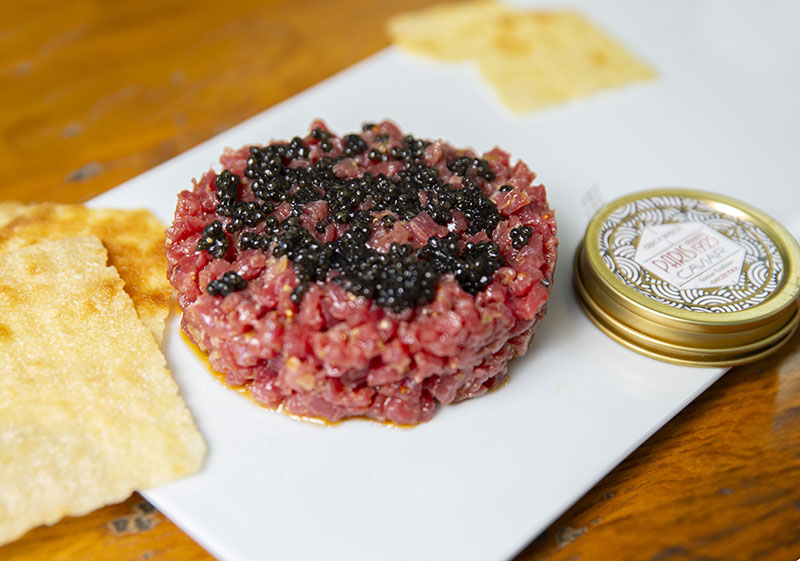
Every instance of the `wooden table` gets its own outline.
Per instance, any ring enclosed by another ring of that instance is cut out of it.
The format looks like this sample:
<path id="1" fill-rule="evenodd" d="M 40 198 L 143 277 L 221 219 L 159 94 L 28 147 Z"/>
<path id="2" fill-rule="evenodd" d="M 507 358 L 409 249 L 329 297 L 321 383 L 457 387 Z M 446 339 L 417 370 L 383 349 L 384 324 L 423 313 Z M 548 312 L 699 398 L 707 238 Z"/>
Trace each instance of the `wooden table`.
<path id="1" fill-rule="evenodd" d="M 0 30 L 0 200 L 79 202 L 93 197 L 335 73 L 389 44 L 382 23 L 395 12 L 431 4 L 432 0 L 415 0 L 403 3 L 335 0 L 212 2 L 206 0 L 115 2 L 76 0 L 69 2 L 5 2 Z M 732 370 L 629 457 L 522 552 L 517 560 L 646 559 L 656 561 L 754 559 L 796 560 L 800 555 L 800 334 L 780 353 L 759 363 Z M 15 543 L 0 548 L 0 560 L 208 560 L 210 556 L 136 494 L 126 502 L 46 528 L 37 528 Z"/>

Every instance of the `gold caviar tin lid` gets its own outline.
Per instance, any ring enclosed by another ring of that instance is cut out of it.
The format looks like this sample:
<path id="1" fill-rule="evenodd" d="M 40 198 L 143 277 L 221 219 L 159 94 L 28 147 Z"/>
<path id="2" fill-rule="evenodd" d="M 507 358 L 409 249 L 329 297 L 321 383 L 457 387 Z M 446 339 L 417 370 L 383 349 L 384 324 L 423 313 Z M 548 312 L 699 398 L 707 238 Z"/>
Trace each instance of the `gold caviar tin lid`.
<path id="1" fill-rule="evenodd" d="M 653 358 L 690 366 L 731 366 L 758 360 L 776 350 L 790 339 L 800 322 L 799 304 L 800 282 L 800 248 L 792 234 L 772 218 L 752 206 L 722 195 L 690 189 L 667 188 L 640 192 L 617 199 L 601 208 L 590 221 L 574 261 L 574 282 L 577 298 L 589 318 L 605 333 L 623 345 Z"/>

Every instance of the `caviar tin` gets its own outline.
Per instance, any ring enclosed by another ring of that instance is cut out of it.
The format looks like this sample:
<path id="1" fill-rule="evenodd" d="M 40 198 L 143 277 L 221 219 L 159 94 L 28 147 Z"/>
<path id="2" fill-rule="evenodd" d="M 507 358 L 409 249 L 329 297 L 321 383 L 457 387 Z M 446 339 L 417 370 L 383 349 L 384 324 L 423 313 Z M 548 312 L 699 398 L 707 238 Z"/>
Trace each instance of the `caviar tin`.
<path id="1" fill-rule="evenodd" d="M 772 353 L 789 340 L 800 322 L 797 297 L 800 290 L 800 247 L 795 239 L 782 225 L 754 207 L 722 195 L 696 190 L 668 188 L 638 192 L 618 199 L 601 208 L 591 220 L 574 259 L 574 282 L 577 298 L 589 318 L 607 335 L 633 350 L 664 361 L 693 366 L 730 366 L 750 362 Z"/>

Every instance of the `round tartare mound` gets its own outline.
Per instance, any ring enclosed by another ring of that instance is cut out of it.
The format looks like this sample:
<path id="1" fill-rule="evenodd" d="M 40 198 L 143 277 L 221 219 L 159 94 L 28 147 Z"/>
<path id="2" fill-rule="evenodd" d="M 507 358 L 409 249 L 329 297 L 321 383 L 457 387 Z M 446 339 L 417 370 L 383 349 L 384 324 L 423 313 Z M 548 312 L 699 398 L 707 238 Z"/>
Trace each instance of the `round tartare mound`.
<path id="1" fill-rule="evenodd" d="M 183 311 L 182 329 L 193 342 L 208 353 L 211 365 L 233 386 L 245 386 L 254 399 L 266 406 L 333 422 L 356 415 L 408 426 L 432 419 L 437 403 L 446 404 L 481 395 L 503 383 L 511 359 L 524 353 L 545 310 L 557 256 L 556 222 L 543 186 L 524 162 L 511 164 L 509 154 L 497 148 L 479 156 L 471 150 L 405 135 L 391 122 L 364 125 L 361 132 L 338 136 L 316 120 L 305 137 L 227 151 L 220 158 L 223 172 L 209 171 L 179 195 L 174 220 L 167 232 L 168 273 Z"/>

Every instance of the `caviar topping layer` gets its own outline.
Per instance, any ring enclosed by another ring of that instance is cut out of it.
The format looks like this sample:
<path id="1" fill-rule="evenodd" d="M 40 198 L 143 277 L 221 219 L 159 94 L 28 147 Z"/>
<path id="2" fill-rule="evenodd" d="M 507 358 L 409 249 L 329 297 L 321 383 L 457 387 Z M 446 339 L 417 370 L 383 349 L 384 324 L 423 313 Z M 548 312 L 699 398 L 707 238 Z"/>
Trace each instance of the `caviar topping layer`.
<path id="1" fill-rule="evenodd" d="M 505 264 L 496 243 L 490 240 L 468 241 L 453 229 L 454 212 L 459 212 L 466 225 L 464 234 L 469 237 L 484 231 L 488 239 L 503 217 L 482 187 L 495 177 L 488 160 L 458 154 L 446 161 L 446 168 L 461 181 L 455 186 L 441 177 L 438 169 L 425 163 L 425 153 L 430 143 L 407 134 L 400 140 L 370 133 L 375 125 L 367 124 L 361 134 L 347 134 L 340 138 L 321 127 L 314 127 L 306 138 L 295 137 L 289 142 L 250 147 L 246 167 L 240 176 L 227 168 L 214 179 L 217 202 L 215 219 L 206 225 L 196 247 L 217 259 L 226 258 L 235 233 L 240 250 L 260 250 L 277 257 L 285 256 L 291 261 L 300 282 L 292 294 L 292 300 L 299 303 L 311 283 L 331 280 L 355 295 L 371 298 L 379 305 L 397 312 L 426 304 L 434 298 L 439 275 L 452 273 L 463 290 L 474 295 L 486 288 L 496 270 Z M 392 243 L 382 252 L 367 245 L 377 227 L 390 231 L 398 221 L 409 222 L 424 212 L 435 222 L 452 230 L 444 236 L 431 235 L 424 245 L 415 249 L 410 243 Z M 347 176 L 346 164 L 366 151 L 369 164 L 394 163 L 395 172 Z M 205 289 L 212 295 L 225 296 L 248 285 L 243 277 L 212 280 Z M 327 208 L 327 217 L 316 222 L 313 229 L 304 227 L 301 218 L 307 207 L 322 201 Z M 513 231 L 515 246 L 527 242 L 529 231 Z M 276 207 L 289 204 L 289 214 L 279 219 Z M 330 226 L 337 232 L 335 239 L 324 241 Z M 325 155 L 315 160 L 309 156 L 314 148 Z"/>

